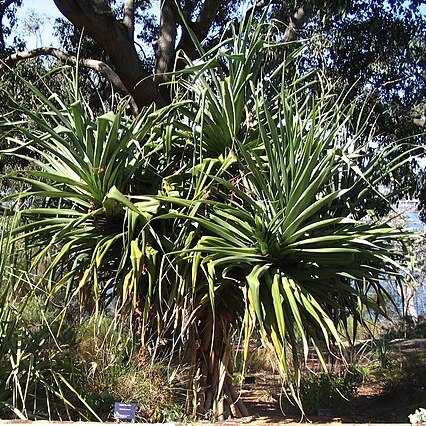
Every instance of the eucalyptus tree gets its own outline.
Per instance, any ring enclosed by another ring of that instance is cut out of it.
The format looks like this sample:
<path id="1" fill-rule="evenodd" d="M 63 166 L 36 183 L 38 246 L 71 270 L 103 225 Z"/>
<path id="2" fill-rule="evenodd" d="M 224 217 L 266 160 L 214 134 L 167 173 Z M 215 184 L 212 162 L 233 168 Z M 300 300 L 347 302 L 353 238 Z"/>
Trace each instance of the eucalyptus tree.
<path id="1" fill-rule="evenodd" d="M 250 19 L 206 53 L 193 36 L 201 57 L 195 62 L 182 55 L 188 66 L 170 76 L 174 100 L 165 108 L 142 108 L 138 117 L 127 117 L 125 105 L 96 117 L 73 84 L 68 103 L 55 93 L 47 97 L 30 85 L 41 101 L 36 111 L 20 106 L 28 121 L 2 123 L 5 130 L 14 129 L 8 141 L 11 147 L 1 154 L 24 157 L 34 165 L 34 169 L 15 171 L 7 177 L 26 183 L 28 190 L 15 196 L 25 199 L 32 196 L 39 205 L 21 209 L 22 225 L 14 231 L 15 239 L 24 239 L 33 252 L 35 269 L 45 258 L 50 260 L 40 279 L 52 296 L 60 293 L 66 302 L 77 297 L 87 315 L 112 303 L 140 335 L 142 349 L 168 355 L 188 368 L 188 409 L 198 417 L 213 415 L 222 418 L 247 414 L 231 379 L 231 332 L 237 329 L 243 338 L 246 357 L 251 333 L 257 329 L 265 345 L 272 347 L 290 392 L 297 398 L 301 366 L 306 358 L 309 345 L 341 353 L 344 332 L 365 322 L 362 311 L 385 314 L 387 293 L 382 285 L 383 279 L 402 280 L 405 247 L 411 236 L 379 219 L 374 210 L 388 201 L 377 187 L 384 174 L 391 178 L 406 157 L 393 154 L 394 147 L 373 150 L 374 128 L 361 114 L 357 121 L 353 109 L 323 74 L 295 75 L 302 55 L 293 45 L 283 63 L 271 71 L 269 59 L 280 45 L 274 42 L 275 27 L 265 24 L 253 25 Z"/>
<path id="2" fill-rule="evenodd" d="M 317 42 L 308 59 L 311 64 L 326 63 L 332 71 L 347 79 L 358 78 L 369 79 L 376 89 L 385 93 L 394 88 L 404 89 L 406 84 L 415 86 L 415 93 L 421 85 L 406 78 L 408 70 L 422 76 L 415 70 L 425 68 L 420 56 L 425 22 L 420 0 L 406 2 L 399 0 L 388 3 L 359 0 L 351 2 L 345 0 L 321 2 L 316 0 L 291 2 L 281 2 L 268 0 L 252 1 L 207 0 L 163 1 L 50 0 L 53 7 L 57 6 L 64 18 L 57 21 L 58 42 L 54 47 L 40 46 L 36 49 L 27 51 L 22 43 L 14 42 L 12 46 L 2 39 L 0 45 L 6 63 L 13 67 L 16 62 L 40 56 L 51 56 L 66 62 L 75 62 L 79 56 L 81 65 L 93 70 L 111 82 L 117 90 L 130 93 L 139 106 L 170 101 L 169 94 L 161 88 L 163 74 L 173 70 L 177 51 L 183 51 L 190 59 L 195 59 L 199 54 L 192 37 L 207 46 L 213 46 L 225 31 L 231 20 L 241 21 L 245 14 L 255 11 L 260 15 L 266 10 L 279 29 L 283 40 L 290 40 L 314 35 Z M 2 34 L 16 33 L 16 10 L 25 0 L 2 0 L 0 4 L 0 19 Z M 385 83 L 381 88 L 375 82 Z M 81 41 L 82 28 L 85 35 Z M 352 48 L 347 49 L 348 42 Z M 178 67 L 185 63 L 180 61 Z"/>

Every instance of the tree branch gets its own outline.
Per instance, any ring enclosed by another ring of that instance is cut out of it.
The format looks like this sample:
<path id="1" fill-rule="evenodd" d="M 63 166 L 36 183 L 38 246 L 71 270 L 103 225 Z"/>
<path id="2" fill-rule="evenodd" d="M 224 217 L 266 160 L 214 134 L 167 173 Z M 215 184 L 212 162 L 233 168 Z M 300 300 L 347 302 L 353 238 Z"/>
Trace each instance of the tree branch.
<path id="1" fill-rule="evenodd" d="M 173 68 L 175 56 L 175 46 L 177 33 L 176 24 L 174 17 L 174 0 L 162 0 L 160 22 L 159 38 L 153 43 L 156 50 L 156 67 L 155 74 L 161 74 L 171 71 Z"/>
<path id="2" fill-rule="evenodd" d="M 77 64 L 77 57 L 70 55 L 59 49 L 48 47 L 42 47 L 29 51 L 13 53 L 4 59 L 2 64 L 0 64 L 0 71 L 3 71 L 20 61 L 42 56 L 52 56 L 66 63 Z M 127 89 L 117 74 L 106 64 L 99 60 L 93 59 L 79 58 L 79 65 L 95 70 L 105 76 L 117 90 L 126 94 L 130 94 Z"/>
<path id="3" fill-rule="evenodd" d="M 134 18 L 135 6 L 135 0 L 125 0 L 124 5 L 124 16 L 122 21 L 123 23 L 128 29 L 131 40 L 135 41 L 134 40 L 134 22 L 135 16 Z"/>
<path id="4" fill-rule="evenodd" d="M 196 22 L 191 24 L 190 25 L 192 30 L 199 40 L 202 41 L 207 36 L 211 26 L 219 10 L 223 5 L 223 1 L 219 0 L 205 0 L 202 8 Z M 177 48 L 177 50 L 182 50 L 191 59 L 196 59 L 198 53 L 187 30 L 183 27 L 181 39 Z M 247 11 L 243 19 L 245 20 L 254 12 L 262 9 L 269 5 L 271 0 L 259 0 Z M 230 31 L 228 33 L 231 37 L 232 32 Z M 179 64 L 182 66 L 185 64 Z"/>
<path id="5" fill-rule="evenodd" d="M 191 29 L 200 42 L 206 37 L 211 26 L 219 9 L 224 2 L 220 0 L 205 0 L 195 23 L 187 21 L 187 25 L 189 25 Z M 186 28 L 182 25 L 182 35 L 176 50 L 182 50 L 190 59 L 194 59 L 197 57 L 198 53 L 189 33 Z M 184 64 L 179 64 L 180 66 Z"/>
<path id="6" fill-rule="evenodd" d="M 222 4 L 222 1 L 214 0 L 205 0 L 196 22 L 195 27 L 197 34 L 202 39 L 206 37 L 210 28 L 210 27 L 214 20 Z"/>
<path id="7" fill-rule="evenodd" d="M 283 41 L 292 41 L 296 39 L 298 33 L 303 27 L 305 23 L 309 17 L 309 11 L 307 5 L 300 5 L 292 16 L 284 34 Z"/>
<path id="8" fill-rule="evenodd" d="M 153 80 L 149 71 L 145 69 L 139 57 L 133 41 L 129 35 L 129 29 L 122 22 L 117 20 L 109 5 L 107 0 L 54 0 L 55 4 L 63 15 L 76 27 L 84 30 L 86 34 L 97 42 L 107 53 L 114 67 L 115 72 L 127 88 L 139 107 L 155 102 L 159 107 L 168 103 L 160 93 L 157 83 Z"/>

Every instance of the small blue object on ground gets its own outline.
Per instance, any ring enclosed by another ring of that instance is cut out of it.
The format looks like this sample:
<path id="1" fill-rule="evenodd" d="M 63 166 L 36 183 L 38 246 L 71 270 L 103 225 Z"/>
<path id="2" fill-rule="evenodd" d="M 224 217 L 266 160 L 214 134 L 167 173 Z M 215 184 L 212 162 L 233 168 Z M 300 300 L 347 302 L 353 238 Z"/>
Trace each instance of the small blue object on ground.
<path id="1" fill-rule="evenodd" d="M 114 405 L 114 418 L 118 420 L 135 420 L 136 406 L 137 405 L 133 403 L 129 403 L 117 402 Z"/>

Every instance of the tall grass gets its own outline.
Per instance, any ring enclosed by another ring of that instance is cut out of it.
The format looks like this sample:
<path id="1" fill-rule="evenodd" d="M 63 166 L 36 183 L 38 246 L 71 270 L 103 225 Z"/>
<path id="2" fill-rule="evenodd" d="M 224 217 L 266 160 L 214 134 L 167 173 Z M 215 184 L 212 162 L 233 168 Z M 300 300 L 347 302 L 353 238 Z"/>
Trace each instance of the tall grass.
<path id="1" fill-rule="evenodd" d="M 91 317 L 80 324 L 72 315 L 71 309 L 67 312 L 61 304 L 54 306 L 48 294 L 32 283 L 36 279 L 27 271 L 25 259 L 30 250 L 12 238 L 13 230 L 20 220 L 17 215 L 12 217 L 2 217 L 0 223 L 1 256 L 0 263 L 0 418 L 64 420 L 111 420 L 114 401 L 132 401 L 138 404 L 137 416 L 143 421 L 164 420 L 181 416 L 181 411 L 174 401 L 166 370 L 159 365 L 151 365 L 148 357 L 141 356 L 135 337 L 119 318 L 107 313 Z"/>
<path id="2" fill-rule="evenodd" d="M 64 339 L 69 338 L 69 330 L 62 331 L 62 338 L 58 338 L 60 319 L 53 309 L 46 308 L 44 293 L 32 283 L 31 275 L 26 267 L 25 257 L 30 254 L 21 242 L 17 243 L 11 236 L 19 220 L 19 215 L 11 216 L 2 216 L 0 223 L 0 241 L 1 245 L 0 268 L 0 418 L 39 419 L 68 419 L 86 417 L 92 410 L 77 393 L 67 379 L 72 371 L 72 366 L 67 361 L 64 355 L 68 346 Z"/>

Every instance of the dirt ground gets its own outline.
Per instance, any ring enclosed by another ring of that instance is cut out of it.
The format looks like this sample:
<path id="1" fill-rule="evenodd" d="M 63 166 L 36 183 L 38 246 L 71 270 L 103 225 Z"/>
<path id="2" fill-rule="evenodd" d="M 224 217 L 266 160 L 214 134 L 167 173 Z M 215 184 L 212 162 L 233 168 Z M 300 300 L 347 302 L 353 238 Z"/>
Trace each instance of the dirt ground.
<path id="1" fill-rule="evenodd" d="M 347 406 L 343 413 L 338 416 L 318 417 L 312 416 L 308 419 L 313 423 L 359 423 L 380 423 L 384 424 L 399 423 L 408 423 L 408 415 L 420 407 L 426 408 L 426 347 L 426 339 L 414 339 L 416 340 L 398 341 L 392 342 L 389 354 L 389 374 L 391 381 L 383 379 L 387 372 L 385 368 L 378 374 L 374 371 L 367 378 L 352 401 Z M 279 377 L 272 374 L 257 374 L 250 375 L 249 381 L 255 382 L 243 385 L 242 397 L 250 413 L 252 413 L 254 418 L 250 424 L 261 424 L 276 423 L 285 424 L 301 421 L 301 416 L 295 413 L 285 412 L 283 406 L 288 406 L 282 393 Z M 401 363 L 401 376 L 395 375 L 394 371 L 399 371 L 398 363 Z"/>
<path id="2" fill-rule="evenodd" d="M 311 416 L 303 421 L 317 426 L 324 425 L 329 426 L 378 425 L 408 425 L 408 415 L 421 407 L 426 408 L 426 339 L 415 339 L 411 340 L 401 340 L 392 342 L 388 350 L 389 369 L 381 370 L 379 375 L 374 369 L 359 389 L 357 394 L 347 406 L 344 412 L 337 416 L 332 415 L 323 417 Z M 296 413 L 291 413 L 287 408 L 286 398 L 282 393 L 282 388 L 279 376 L 269 372 L 251 374 L 246 378 L 248 383 L 243 384 L 242 399 L 252 416 L 248 418 L 228 420 L 221 424 L 258 426 L 272 424 L 298 425 L 302 418 Z M 0 424 L 9 424 L 38 423 L 40 422 L 5 421 L 0 420 Z M 192 424 L 194 426 L 204 426 L 212 424 L 206 421 Z M 392 380 L 383 380 L 387 373 Z M 400 377 L 396 372 L 401 371 Z M 72 422 L 59 422 L 66 423 L 74 424 Z M 54 422 L 49 425 L 54 426 Z"/>

